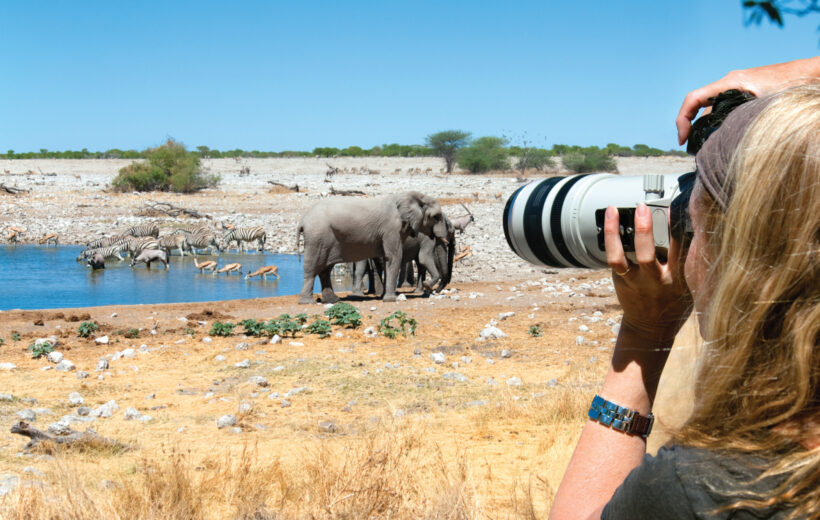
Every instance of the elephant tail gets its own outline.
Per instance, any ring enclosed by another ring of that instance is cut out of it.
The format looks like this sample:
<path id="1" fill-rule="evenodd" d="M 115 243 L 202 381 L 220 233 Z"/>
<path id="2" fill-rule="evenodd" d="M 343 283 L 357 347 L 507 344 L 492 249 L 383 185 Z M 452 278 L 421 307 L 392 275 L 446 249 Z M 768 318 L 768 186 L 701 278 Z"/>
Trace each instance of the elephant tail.
<path id="1" fill-rule="evenodd" d="M 301 264 L 302 258 L 302 257 L 300 249 L 300 238 L 303 233 L 304 229 L 304 227 L 302 223 L 301 222 L 297 228 L 296 243 L 296 249 L 298 260 Z"/>

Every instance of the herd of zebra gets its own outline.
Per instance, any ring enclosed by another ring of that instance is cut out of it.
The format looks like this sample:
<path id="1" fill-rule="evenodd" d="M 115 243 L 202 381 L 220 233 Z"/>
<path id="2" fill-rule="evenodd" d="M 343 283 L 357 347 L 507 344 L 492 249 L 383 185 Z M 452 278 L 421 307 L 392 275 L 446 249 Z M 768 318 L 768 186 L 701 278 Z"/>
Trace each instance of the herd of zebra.
<path id="1" fill-rule="evenodd" d="M 182 257 L 187 253 L 195 255 L 204 251 L 214 254 L 230 250 L 232 243 L 236 243 L 237 252 L 248 252 L 248 244 L 256 244 L 256 252 L 263 252 L 267 236 L 263 227 L 235 227 L 222 224 L 223 233 L 207 225 L 192 225 L 175 228 L 171 233 L 161 236 L 159 226 L 155 223 L 147 223 L 134 226 L 118 235 L 103 237 L 87 243 L 85 248 L 77 258 L 77 261 L 90 261 L 95 258 L 124 260 L 124 255 L 128 255 L 133 259 L 137 259 L 143 251 L 163 251 L 166 257 L 176 250 Z"/>

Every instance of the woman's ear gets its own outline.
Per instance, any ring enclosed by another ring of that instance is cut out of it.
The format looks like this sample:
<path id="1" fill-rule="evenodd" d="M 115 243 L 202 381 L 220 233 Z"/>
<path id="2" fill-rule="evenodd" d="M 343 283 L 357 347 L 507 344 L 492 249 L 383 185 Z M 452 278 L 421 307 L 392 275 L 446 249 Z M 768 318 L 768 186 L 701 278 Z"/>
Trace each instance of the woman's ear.
<path id="1" fill-rule="evenodd" d="M 396 205 L 402 222 L 403 231 L 405 231 L 405 226 L 409 229 L 408 234 L 414 235 L 421 228 L 424 216 L 422 205 L 418 199 L 409 193 L 404 193 L 397 197 Z"/>

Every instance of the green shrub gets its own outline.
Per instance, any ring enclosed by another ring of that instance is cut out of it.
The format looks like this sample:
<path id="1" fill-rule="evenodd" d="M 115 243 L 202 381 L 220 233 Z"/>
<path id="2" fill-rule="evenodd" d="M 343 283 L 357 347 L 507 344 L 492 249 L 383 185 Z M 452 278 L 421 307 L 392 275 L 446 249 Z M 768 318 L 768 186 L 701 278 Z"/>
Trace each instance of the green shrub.
<path id="1" fill-rule="evenodd" d="M 283 337 L 289 335 L 294 338 L 297 332 L 301 331 L 301 325 L 307 321 L 307 314 L 302 314 L 298 315 L 294 318 L 287 314 L 283 314 L 278 317 L 266 323 L 266 329 L 273 331 L 274 334 L 278 334 Z"/>
<path id="2" fill-rule="evenodd" d="M 542 335 L 542 330 L 540 326 L 538 325 L 533 325 L 529 327 L 528 334 L 533 337 L 541 337 Z"/>
<path id="3" fill-rule="evenodd" d="M 16 332 L 12 332 L 11 337 L 13 342 L 19 342 L 21 338 L 20 334 Z"/>
<path id="4" fill-rule="evenodd" d="M 262 336 L 265 332 L 265 325 L 263 322 L 259 322 L 253 319 L 247 319 L 240 322 L 239 324 L 243 326 L 246 335 L 255 336 Z"/>
<path id="5" fill-rule="evenodd" d="M 146 149 L 143 153 L 146 159 L 144 162 L 135 162 L 121 169 L 111 185 L 122 191 L 171 191 L 183 193 L 189 193 L 217 184 L 219 180 L 218 176 L 206 175 L 201 171 L 199 154 L 187 152 L 184 146 L 170 138 L 166 143 L 158 147 Z"/>
<path id="6" fill-rule="evenodd" d="M 507 140 L 497 137 L 481 137 L 472 142 L 469 146 L 460 149 L 456 155 L 459 166 L 473 173 L 480 173 L 492 170 L 506 170 L 510 168 L 509 157 L 509 151 L 505 148 Z"/>
<path id="7" fill-rule="evenodd" d="M 78 328 L 78 334 L 80 337 L 87 338 L 93 333 L 98 331 L 99 327 L 97 323 L 93 322 L 82 322 Z"/>
<path id="8" fill-rule="evenodd" d="M 321 338 L 325 338 L 331 335 L 332 331 L 330 322 L 326 320 L 321 319 L 317 319 L 313 322 L 305 329 L 308 333 L 317 335 Z"/>
<path id="9" fill-rule="evenodd" d="M 43 356 L 47 355 L 54 350 L 53 346 L 49 341 L 44 341 L 37 345 L 33 343 L 28 346 L 28 350 L 32 352 L 32 358 L 37 359 Z"/>
<path id="10" fill-rule="evenodd" d="M 578 173 L 597 172 L 617 172 L 617 168 L 615 160 L 603 150 L 599 150 L 596 146 L 575 151 L 568 152 L 562 156 L 562 162 L 567 169 Z"/>
<path id="11" fill-rule="evenodd" d="M 446 130 L 427 136 L 426 141 L 427 146 L 435 155 L 444 159 L 447 173 L 451 173 L 455 164 L 458 151 L 469 143 L 470 133 L 459 130 Z"/>
<path id="12" fill-rule="evenodd" d="M 232 335 L 236 326 L 237 325 L 229 322 L 217 322 L 219 321 L 213 323 L 211 328 L 209 334 L 213 336 L 219 336 L 226 337 Z"/>
<path id="13" fill-rule="evenodd" d="M 5 339 L 0 337 L 0 347 L 2 347 L 5 342 Z"/>
<path id="14" fill-rule="evenodd" d="M 123 336 L 128 339 L 132 339 L 138 337 L 140 331 L 136 328 L 130 328 L 123 333 L 122 334 Z"/>
<path id="15" fill-rule="evenodd" d="M 362 316 L 352 304 L 344 302 L 338 302 L 324 312 L 325 314 L 330 320 L 333 325 L 341 326 L 355 329 L 362 325 Z"/>
<path id="16" fill-rule="evenodd" d="M 400 334 L 406 337 L 409 334 L 414 336 L 417 326 L 417 321 L 402 311 L 397 310 L 390 315 L 381 320 L 379 327 L 379 332 L 390 339 L 394 339 Z M 394 318 L 397 323 L 393 323 Z"/>
<path id="17" fill-rule="evenodd" d="M 523 172 L 528 168 L 533 168 L 539 171 L 543 171 L 555 167 L 555 162 L 551 152 L 549 150 L 537 148 L 522 148 L 517 152 L 518 161 L 517 168 Z"/>

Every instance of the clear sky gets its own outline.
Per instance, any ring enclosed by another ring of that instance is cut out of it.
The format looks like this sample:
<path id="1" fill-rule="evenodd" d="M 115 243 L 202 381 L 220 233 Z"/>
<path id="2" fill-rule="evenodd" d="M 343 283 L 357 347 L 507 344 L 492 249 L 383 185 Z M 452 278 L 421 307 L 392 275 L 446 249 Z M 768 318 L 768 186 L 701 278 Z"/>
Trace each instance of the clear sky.
<path id="1" fill-rule="evenodd" d="M 429 133 L 452 128 L 470 131 L 474 136 L 501 135 L 547 147 L 557 143 L 592 145 L 643 143 L 664 149 L 677 148 L 674 119 L 685 92 L 719 78 L 730 70 L 818 55 L 818 16 L 788 17 L 784 30 L 770 25 L 744 27 L 740 0 L 644 1 L 452 1 L 189 1 L 1 1 L 0 10 L 0 150 L 143 149 L 173 137 L 191 148 L 203 144 L 217 149 L 310 150 L 318 146 L 373 146 L 385 143 L 420 144 Z"/>

